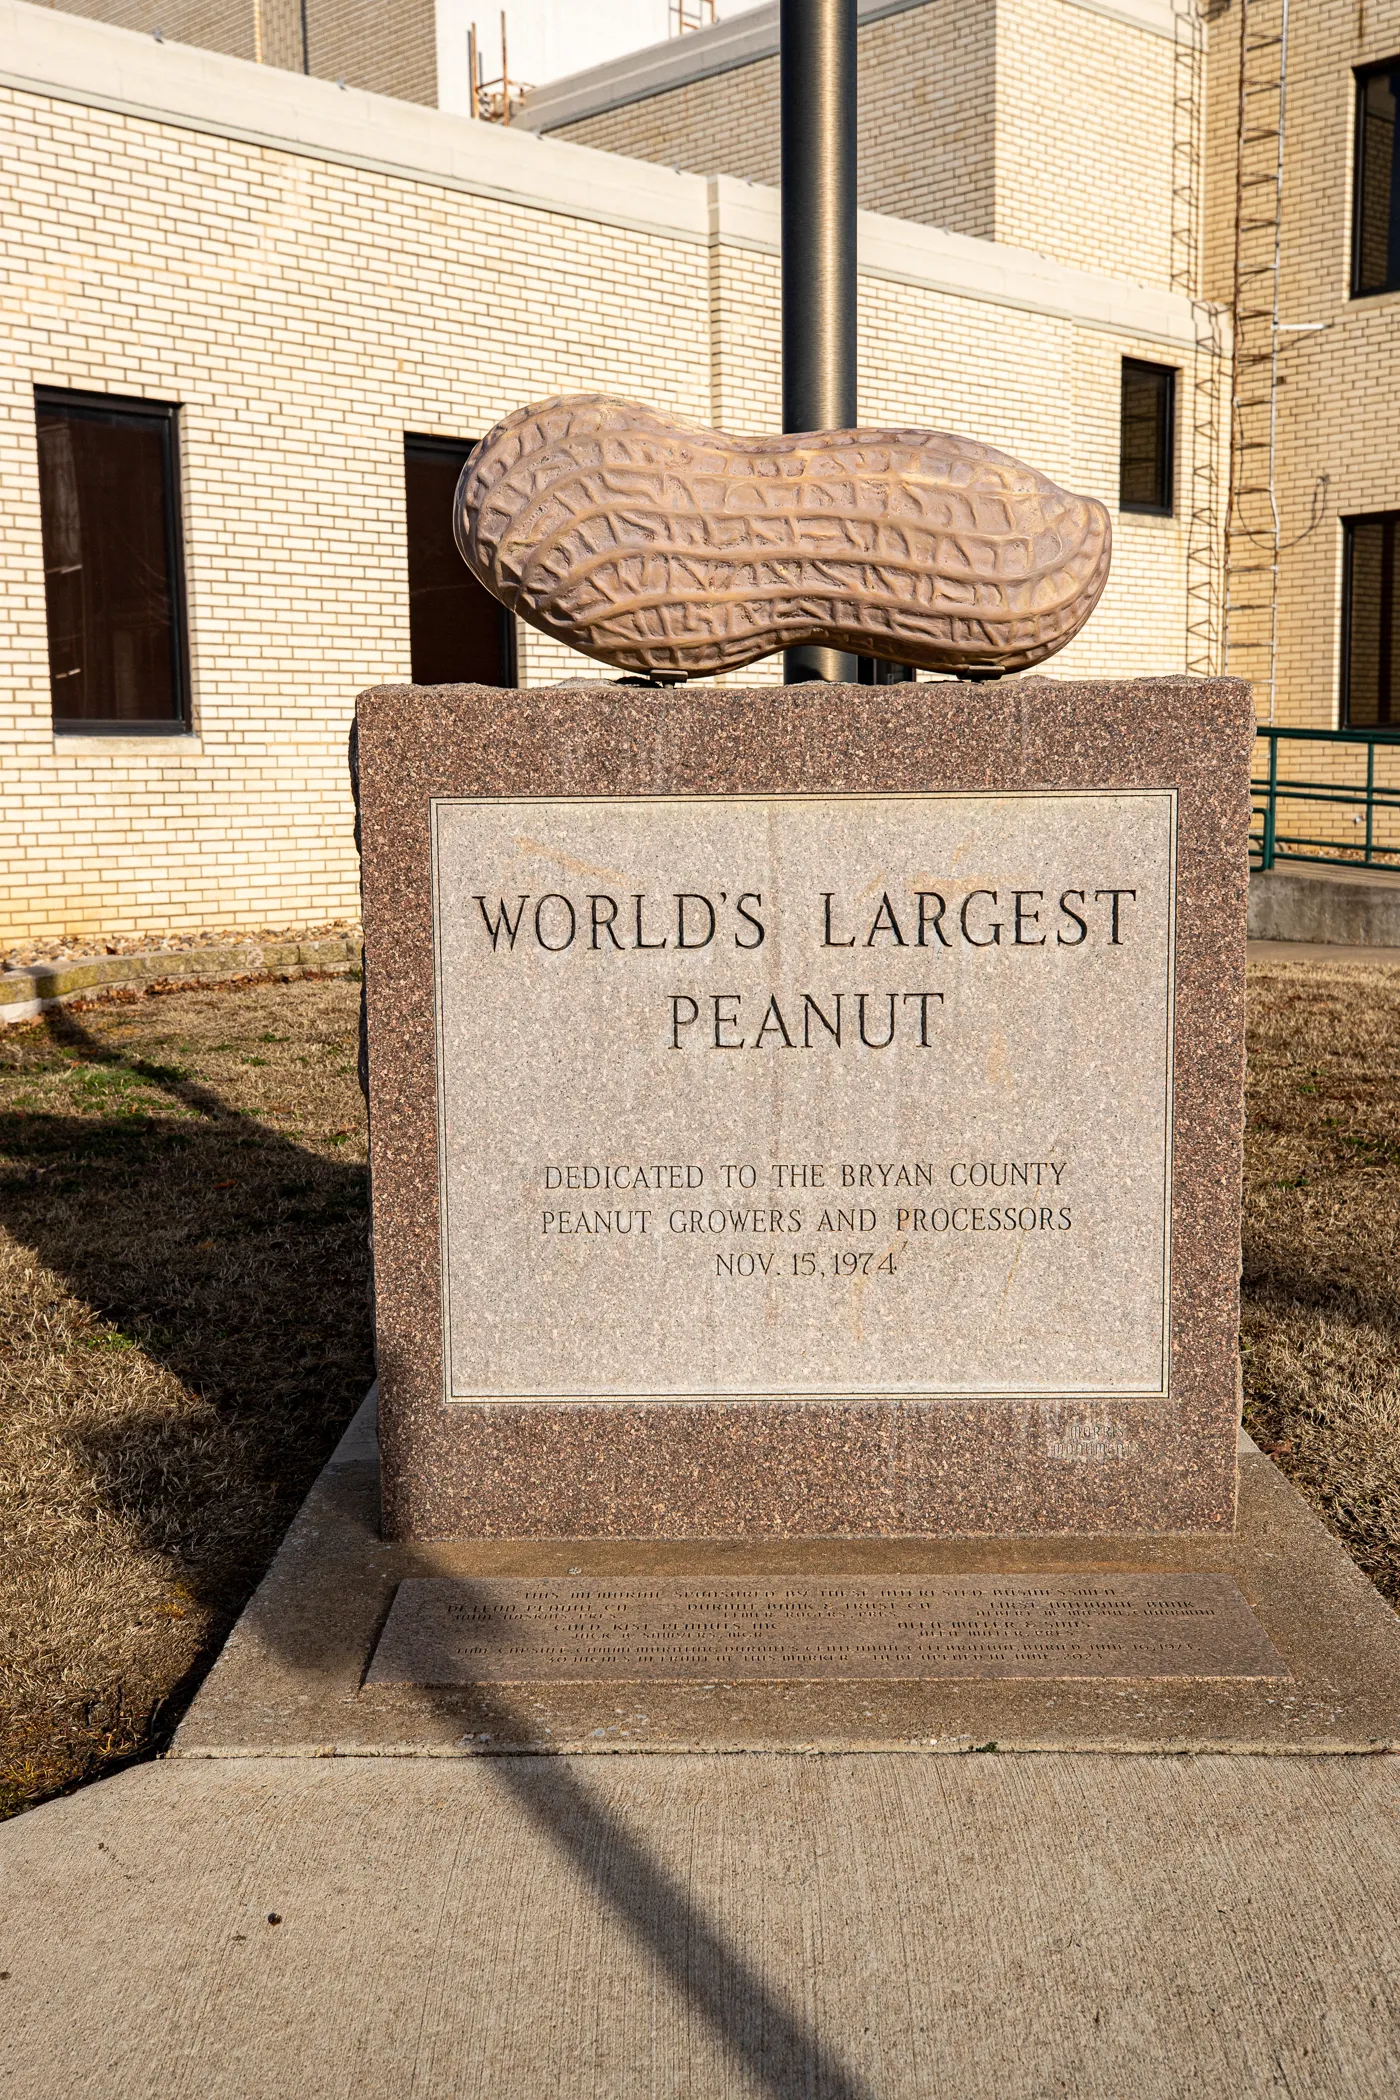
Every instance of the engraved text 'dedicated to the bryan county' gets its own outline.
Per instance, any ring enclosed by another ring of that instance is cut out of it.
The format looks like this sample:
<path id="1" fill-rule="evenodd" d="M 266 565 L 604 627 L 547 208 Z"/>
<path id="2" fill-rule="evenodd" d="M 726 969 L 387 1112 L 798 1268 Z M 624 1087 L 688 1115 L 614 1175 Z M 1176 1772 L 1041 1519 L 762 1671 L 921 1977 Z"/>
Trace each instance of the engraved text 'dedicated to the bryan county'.
<path id="1" fill-rule="evenodd" d="M 1152 789 L 1094 794 L 435 800 L 432 807 L 446 1396 L 449 1400 L 993 1395 L 1163 1396 L 1167 1382 L 1175 794 Z"/>
<path id="2" fill-rule="evenodd" d="M 1234 1511 L 1250 702 L 1238 681 L 1076 685 L 1031 679 L 988 686 L 376 690 L 359 702 L 376 1325 L 385 1521 L 391 1535 L 663 1538 L 1221 1531 Z"/>

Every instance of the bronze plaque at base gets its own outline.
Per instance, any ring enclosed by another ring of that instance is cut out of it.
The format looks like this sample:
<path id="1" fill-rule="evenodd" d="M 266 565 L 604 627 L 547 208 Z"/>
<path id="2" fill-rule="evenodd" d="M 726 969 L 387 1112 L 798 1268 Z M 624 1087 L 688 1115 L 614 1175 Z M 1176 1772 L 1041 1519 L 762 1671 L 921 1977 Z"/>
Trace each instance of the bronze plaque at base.
<path id="1" fill-rule="evenodd" d="M 411 1579 L 401 1583 L 365 1680 L 367 1685 L 451 1686 L 489 1683 L 792 1682 L 985 1678 L 1033 1679 L 1284 1678 L 1289 1673 L 1231 1577 L 1214 1573 L 913 1577 L 658 1578 L 654 1577 Z"/>
<path id="2" fill-rule="evenodd" d="M 1241 681 L 1065 682 L 1031 678 L 889 687 L 376 689 L 358 707 L 376 1304 L 385 1531 L 393 1538 L 686 1539 L 1228 1533 L 1234 1522 L 1245 919 L 1253 707 Z"/>

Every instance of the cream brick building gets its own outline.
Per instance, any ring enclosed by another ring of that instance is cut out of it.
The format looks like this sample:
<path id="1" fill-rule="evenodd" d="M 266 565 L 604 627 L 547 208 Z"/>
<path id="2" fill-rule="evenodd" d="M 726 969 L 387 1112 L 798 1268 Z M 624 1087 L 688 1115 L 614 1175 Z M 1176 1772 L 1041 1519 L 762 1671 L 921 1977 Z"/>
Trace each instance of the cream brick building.
<path id="1" fill-rule="evenodd" d="M 348 0 L 41 0 L 41 4 L 62 12 L 262 64 L 433 106 L 440 102 L 439 15 L 445 11 L 441 0 Z"/>
<path id="2" fill-rule="evenodd" d="M 1200 340 L 1228 350 L 1232 310 L 1269 309 L 1253 328 L 1254 347 L 1278 325 L 1276 371 L 1249 362 L 1236 378 L 1235 514 L 1228 577 L 1222 573 L 1232 484 L 1210 448 L 1191 447 L 1196 425 L 1217 431 L 1228 368 L 1202 350 L 1183 359 L 1177 406 L 1177 506 L 1195 533 L 1192 669 L 1227 667 L 1254 680 L 1262 713 L 1285 723 L 1332 729 L 1342 717 L 1345 520 L 1400 510 L 1400 287 L 1358 294 L 1352 280 L 1357 72 L 1400 57 L 1400 0 L 1293 0 L 1287 22 L 1277 0 L 1105 0 L 861 0 L 859 41 L 862 202 L 874 210 L 1034 249 L 1059 261 L 1181 291 L 1194 299 Z M 776 5 L 543 90 L 525 119 L 544 133 L 688 168 L 776 181 L 778 165 Z M 1277 540 L 1277 668 L 1271 680 L 1270 622 L 1257 612 L 1260 560 L 1274 561 Z M 1271 418 L 1273 519 L 1262 494 L 1259 446 Z M 1269 258 L 1278 231 L 1277 310 L 1271 273 L 1251 266 Z M 1239 97 L 1242 34 L 1250 47 L 1244 104 Z M 1237 285 L 1234 227 L 1246 225 Z"/>
<path id="3" fill-rule="evenodd" d="M 519 402 L 584 387 L 631 393 L 679 416 L 753 431 L 778 428 L 778 213 L 773 189 L 727 172 L 678 173 L 653 161 L 489 125 L 12 0 L 0 0 L 0 173 L 6 228 L 0 439 L 5 480 L 4 686 L 0 688 L 0 932 L 9 937 L 315 922 L 357 909 L 344 751 L 352 701 L 363 685 L 410 675 L 404 495 L 404 435 L 471 440 Z M 1198 311 L 1169 281 L 1161 211 L 1135 271 L 1132 225 L 1075 223 L 1055 246 L 1030 157 L 992 153 L 985 196 L 961 227 L 939 224 L 934 190 L 919 215 L 869 211 L 860 220 L 862 418 L 949 427 L 1002 446 L 1118 508 L 1123 360 L 1186 372 L 1197 354 Z M 75 734 L 54 719 L 34 390 L 165 406 L 178 429 L 180 544 L 189 635 L 190 713 L 169 735 Z M 1051 669 L 1065 675 L 1179 671 L 1186 661 L 1188 524 L 1176 515 L 1117 515 L 1114 573 L 1100 611 Z M 527 629 L 518 637 L 520 682 L 548 680 L 580 665 Z M 1061 157 L 1061 194 L 1090 208 L 1092 137 Z M 1122 11 L 1094 14 L 1073 0 L 1040 0 L 1112 31 Z M 886 10 L 877 30 L 916 24 L 917 9 Z"/>
<path id="4" fill-rule="evenodd" d="M 1175 21 L 1170 0 L 876 0 L 861 0 L 858 39 L 860 123 L 859 200 L 863 208 L 1041 252 L 1067 264 L 1161 285 L 1169 283 Z M 720 171 L 774 185 L 779 175 L 777 4 L 771 2 L 714 27 L 545 88 L 532 97 L 523 121 L 547 134 L 704 173 Z"/>
<path id="5" fill-rule="evenodd" d="M 1362 9 L 1345 0 L 1312 0 L 1289 11 L 1280 219 L 1280 254 L 1275 486 L 1279 532 L 1278 719 L 1324 729 L 1337 724 L 1343 673 L 1344 520 L 1400 510 L 1400 289 L 1354 296 L 1352 242 L 1355 208 L 1356 71 L 1400 54 L 1400 0 L 1372 0 Z M 1214 10 L 1209 25 L 1208 88 L 1211 149 L 1204 290 L 1208 297 L 1229 303 L 1233 295 L 1235 168 L 1239 107 L 1241 0 Z M 1246 28 L 1259 41 L 1278 30 L 1279 0 L 1252 0 Z M 1261 85 L 1269 69 L 1256 66 L 1249 98 L 1269 126 L 1276 99 Z M 1243 675 L 1259 676 L 1259 651 L 1245 647 L 1235 660 Z M 1241 411 L 1243 434 L 1259 437 L 1259 417 Z M 1400 723 L 1400 684 L 1393 719 Z"/>

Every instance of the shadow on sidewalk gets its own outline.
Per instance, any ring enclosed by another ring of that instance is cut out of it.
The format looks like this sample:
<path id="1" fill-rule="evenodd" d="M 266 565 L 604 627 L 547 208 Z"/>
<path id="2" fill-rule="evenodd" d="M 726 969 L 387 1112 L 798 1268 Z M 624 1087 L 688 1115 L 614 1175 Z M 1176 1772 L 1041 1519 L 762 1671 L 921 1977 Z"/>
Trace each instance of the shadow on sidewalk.
<path id="1" fill-rule="evenodd" d="M 873 2090 L 755 1968 L 723 1930 L 697 1904 L 671 1870 L 627 1826 L 620 1813 L 605 1806 L 575 1770 L 582 1760 L 560 1757 L 506 1756 L 493 1759 L 495 1776 L 593 1893 L 626 1927 L 640 1950 L 653 1958 L 675 1988 L 712 2029 L 736 2062 L 772 2100 L 874 2100 Z"/>
<path id="2" fill-rule="evenodd" d="M 349 1244 L 364 1248 L 365 1170 L 324 1159 L 228 1105 L 207 1085 L 106 1043 L 74 1015 L 58 1010 L 46 1023 L 52 1041 L 98 1070 L 130 1073 L 188 1112 L 184 1118 L 9 1113 L 0 1117 L 0 1150 L 11 1164 L 0 1183 L 0 1218 L 99 1317 L 207 1404 L 187 1418 L 165 1412 L 87 1422 L 77 1431 L 99 1500 L 144 1543 L 175 1558 L 216 1616 L 198 1663 L 170 1693 L 145 1749 L 157 1748 L 204 1674 L 222 1635 L 255 1583 L 370 1374 L 363 1257 L 346 1276 Z M 867 2100 L 870 2091 L 755 1964 L 573 1760 L 525 1755 L 493 1758 L 493 1774 L 548 1843 L 720 2040 L 737 2066 L 772 2100 Z M 312 1323 L 316 1301 L 330 1291 L 352 1316 L 338 1348 Z M 500 1704 L 498 1731 L 510 1735 L 510 1714 Z M 476 1708 L 491 1728 L 489 1697 Z"/>

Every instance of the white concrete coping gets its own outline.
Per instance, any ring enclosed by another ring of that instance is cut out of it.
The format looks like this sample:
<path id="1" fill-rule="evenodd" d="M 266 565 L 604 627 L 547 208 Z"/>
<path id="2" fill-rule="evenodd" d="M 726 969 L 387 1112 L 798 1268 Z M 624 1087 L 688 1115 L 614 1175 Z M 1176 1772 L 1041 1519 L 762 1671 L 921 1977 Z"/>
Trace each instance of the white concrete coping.
<path id="1" fill-rule="evenodd" d="M 81 956 L 0 970 L 0 1030 L 69 1004 L 183 986 L 209 986 L 265 976 L 301 977 L 307 974 L 342 975 L 360 964 L 363 942 L 358 933 L 300 938 L 295 936 L 237 940 L 179 949 L 159 948 L 118 955 Z"/>
<path id="2" fill-rule="evenodd" d="M 776 56 L 779 48 L 777 0 L 700 30 L 617 58 L 533 90 L 520 123 L 543 133 Z M 1065 0 L 1065 4 L 1077 6 L 1151 35 L 1175 41 L 1177 32 L 1170 0 Z M 951 0 L 858 0 L 858 20 L 863 25 L 928 4 L 949 5 Z"/>
<path id="3" fill-rule="evenodd" d="M 0 0 L 0 85 L 237 140 L 622 227 L 703 242 L 708 236 L 704 179 L 565 142 L 544 140 L 518 127 L 503 127 L 124 29 L 16 0 Z"/>
<path id="4" fill-rule="evenodd" d="M 1068 266 L 1038 253 L 884 215 L 862 212 L 857 216 L 860 275 L 887 279 L 982 303 L 1053 315 L 1081 325 L 1164 344 L 1179 353 L 1195 348 L 1197 315 L 1186 295 Z M 719 245 L 780 252 L 780 191 L 722 176 L 709 179 L 711 236 Z"/>
<path id="5" fill-rule="evenodd" d="M 683 241 L 780 252 L 779 192 L 734 178 L 679 174 L 656 165 L 446 113 L 98 23 L 18 0 L 0 0 L 0 82 L 15 89 L 474 194 Z M 1036 253 L 884 215 L 861 213 L 859 220 L 860 272 L 970 300 L 1050 315 L 1184 351 L 1196 341 L 1192 305 L 1185 296 L 1064 265 Z"/>

